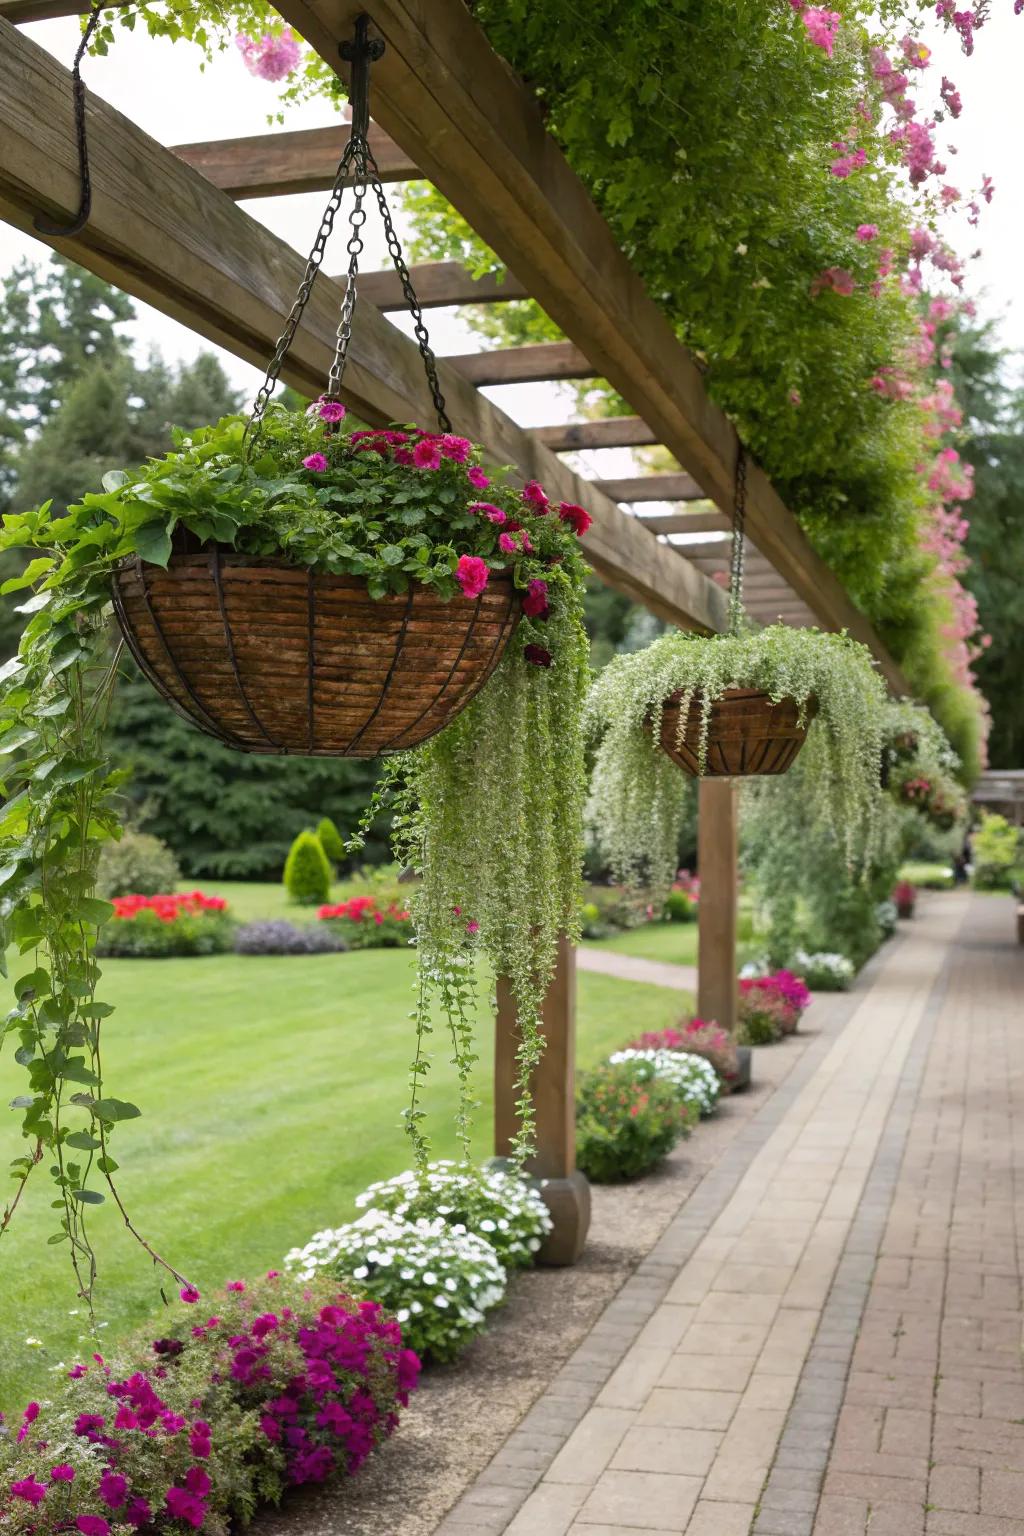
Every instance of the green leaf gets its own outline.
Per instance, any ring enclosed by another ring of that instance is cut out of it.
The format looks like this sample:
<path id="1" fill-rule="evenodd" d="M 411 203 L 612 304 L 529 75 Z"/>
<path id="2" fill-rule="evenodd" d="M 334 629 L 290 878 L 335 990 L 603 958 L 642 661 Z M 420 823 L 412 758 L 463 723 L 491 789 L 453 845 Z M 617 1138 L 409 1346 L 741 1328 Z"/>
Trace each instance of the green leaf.
<path id="1" fill-rule="evenodd" d="M 0 739 L 0 755 L 7 755 L 25 746 L 38 740 L 38 733 L 34 728 L 27 726 L 16 726 Z M 42 710 L 36 712 L 42 714 Z"/>
<path id="2" fill-rule="evenodd" d="M 114 912 L 114 907 L 111 902 L 95 897 L 84 897 L 79 900 L 77 909 L 79 914 L 87 921 L 96 925 L 100 926 L 110 920 Z"/>
<path id="3" fill-rule="evenodd" d="M 111 1175 L 118 1170 L 119 1165 L 114 1159 L 109 1156 L 102 1156 L 96 1160 L 96 1165 L 100 1171 L 106 1174 Z"/>
<path id="4" fill-rule="evenodd" d="M 0 667 L 0 684 L 18 676 L 26 670 L 23 662 L 17 657 L 13 657 Z"/>
<path id="5" fill-rule="evenodd" d="M 110 470 L 103 474 L 101 483 L 106 492 L 115 492 L 129 482 L 130 477 L 124 470 Z"/>
<path id="6" fill-rule="evenodd" d="M 0 586 L 0 595 L 5 595 L 32 585 L 38 578 L 52 569 L 56 563 L 55 559 L 51 557 L 39 557 L 32 560 L 21 575 L 9 579 Z"/>
<path id="7" fill-rule="evenodd" d="M 167 523 L 162 520 L 158 521 L 154 520 L 143 524 L 135 533 L 132 540 L 136 552 L 142 560 L 166 568 L 171 554 L 171 534 Z"/>
<path id="8" fill-rule="evenodd" d="M 70 1239 L 68 1232 L 60 1232 L 50 1236 L 47 1240 L 47 1245 L 51 1246 L 59 1244 Z"/>
<path id="9" fill-rule="evenodd" d="M 76 1131 L 68 1135 L 65 1139 L 66 1145 L 81 1150 L 91 1151 L 99 1149 L 102 1144 L 88 1133 L 83 1131 Z"/>
<path id="10" fill-rule="evenodd" d="M 14 994 L 19 1003 L 24 1000 L 32 1001 L 41 996 L 48 995 L 50 991 L 50 975 L 44 968 L 38 968 L 16 981 L 14 987 Z"/>
<path id="11" fill-rule="evenodd" d="M 76 1189 L 72 1191 L 73 1198 L 83 1204 L 96 1205 L 104 1203 L 105 1197 L 97 1191 L 85 1189 Z"/>
<path id="12" fill-rule="evenodd" d="M 111 1098 L 97 1101 L 93 1106 L 93 1110 L 97 1117 L 108 1123 L 112 1123 L 141 1117 L 141 1110 L 132 1103 Z"/>

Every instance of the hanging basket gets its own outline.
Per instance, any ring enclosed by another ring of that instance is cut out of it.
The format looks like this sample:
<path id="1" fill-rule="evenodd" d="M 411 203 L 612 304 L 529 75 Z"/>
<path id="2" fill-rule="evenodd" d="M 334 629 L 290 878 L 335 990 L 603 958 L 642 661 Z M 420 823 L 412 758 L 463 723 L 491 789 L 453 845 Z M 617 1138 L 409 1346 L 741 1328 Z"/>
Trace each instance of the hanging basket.
<path id="1" fill-rule="evenodd" d="M 740 777 L 782 774 L 789 769 L 805 741 L 809 725 L 817 711 L 817 701 L 811 697 L 804 706 L 802 721 L 800 707 L 792 697 L 773 702 L 769 694 L 757 689 L 728 689 L 712 704 L 708 726 L 704 777 Z M 692 697 L 686 721 L 680 729 L 680 691 L 668 698 L 663 711 L 660 745 L 670 758 L 690 776 L 701 777 L 700 752 L 702 721 L 702 700 L 698 693 Z"/>
<path id="2" fill-rule="evenodd" d="M 408 593 L 372 599 L 360 578 L 314 572 L 273 558 L 254 558 L 216 545 L 173 553 L 166 570 L 133 558 L 114 578 L 114 606 L 124 637 L 141 670 L 175 709 L 201 729 L 234 749 L 257 754 L 370 758 L 415 747 L 441 730 L 481 689 L 497 665 L 519 619 L 520 606 L 511 575 L 495 572 L 481 597 L 445 600 L 430 587 L 411 581 Z"/>

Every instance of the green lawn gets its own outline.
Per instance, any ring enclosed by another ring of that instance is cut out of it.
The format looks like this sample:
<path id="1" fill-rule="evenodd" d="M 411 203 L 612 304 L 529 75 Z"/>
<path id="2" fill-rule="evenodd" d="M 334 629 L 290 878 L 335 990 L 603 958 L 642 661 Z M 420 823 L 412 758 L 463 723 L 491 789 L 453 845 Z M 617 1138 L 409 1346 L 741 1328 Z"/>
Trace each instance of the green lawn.
<path id="1" fill-rule="evenodd" d="M 286 1250 L 323 1226 L 351 1218 L 353 1196 L 370 1181 L 396 1173 L 410 1161 L 399 1117 L 406 1101 L 406 1067 L 411 1054 L 411 955 L 394 950 L 289 958 L 234 957 L 106 962 L 102 995 L 118 1008 L 106 1027 L 105 1070 L 110 1093 L 137 1101 L 144 1116 L 119 1128 L 115 1146 L 123 1194 L 139 1228 L 202 1288 L 278 1264 Z M 0 1407 L 8 1411 L 47 1387 L 51 1365 L 79 1357 L 82 1324 L 65 1249 L 45 1245 L 58 1226 L 45 1169 L 39 1169 L 0 1249 Z M 579 1056 L 589 1065 L 642 1029 L 661 1029 L 677 1017 L 685 1001 L 678 993 L 583 973 L 579 976 Z M 91 1221 L 102 1264 L 99 1306 L 110 1336 L 159 1307 L 159 1278 L 105 1205 Z M 428 1102 L 436 1154 L 452 1153 L 453 1077 L 440 1035 Z M 478 1155 L 490 1152 L 491 1027 L 488 1018 L 480 1024 Z M 230 889 L 238 915 L 272 916 L 271 888 Z M 10 1049 L 0 1056 L 0 1094 L 5 1102 L 24 1087 Z M 13 1114 L 0 1134 L 0 1164 L 22 1152 Z"/>
<path id="2" fill-rule="evenodd" d="M 922 887 L 928 882 L 944 881 L 951 889 L 953 884 L 952 862 L 932 862 L 910 861 L 901 866 L 898 878 Z"/>
<path id="3" fill-rule="evenodd" d="M 583 942 L 608 950 L 639 958 L 692 966 L 697 964 L 698 926 L 696 922 L 680 923 L 654 921 L 616 934 L 606 939 Z M 738 926 L 738 960 L 741 965 L 761 951 L 754 937 L 753 918 L 749 912 L 740 911 Z"/>
<path id="4" fill-rule="evenodd" d="M 228 902 L 233 915 L 241 922 L 274 918 L 284 918 L 295 923 L 316 921 L 316 906 L 299 906 L 291 902 L 282 883 L 266 883 L 203 879 L 181 882 L 180 889 L 189 890 L 198 888 L 208 895 L 223 896 Z M 334 883 L 329 900 L 339 902 L 355 894 L 373 893 L 374 884 L 358 877 Z M 397 886 L 398 866 L 389 866 L 381 875 L 389 893 Z"/>

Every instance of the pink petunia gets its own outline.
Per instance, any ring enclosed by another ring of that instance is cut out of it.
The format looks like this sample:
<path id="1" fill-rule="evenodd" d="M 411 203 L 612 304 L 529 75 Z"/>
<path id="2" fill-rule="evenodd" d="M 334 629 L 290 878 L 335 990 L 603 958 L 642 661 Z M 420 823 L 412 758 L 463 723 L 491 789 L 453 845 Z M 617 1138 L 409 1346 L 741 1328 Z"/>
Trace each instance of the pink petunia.
<path id="1" fill-rule="evenodd" d="M 328 466 L 327 460 L 324 454 L 320 452 L 314 452 L 303 459 L 303 466 L 307 469 L 316 472 L 325 472 Z"/>
<path id="2" fill-rule="evenodd" d="M 441 459 L 441 452 L 437 440 L 425 439 L 416 444 L 413 450 L 413 461 L 416 467 L 423 469 L 435 470 L 440 467 Z"/>
<path id="3" fill-rule="evenodd" d="M 531 504 L 539 511 L 547 511 L 549 500 L 541 485 L 537 481 L 533 480 L 527 483 L 522 493 L 523 500 Z"/>
<path id="4" fill-rule="evenodd" d="M 455 574 L 456 579 L 462 589 L 463 595 L 469 598 L 478 598 L 486 588 L 489 580 L 489 570 L 484 560 L 476 556 L 462 555 L 459 559 Z"/>
<path id="5" fill-rule="evenodd" d="M 592 525 L 592 519 L 589 513 L 581 506 L 572 503 L 562 502 L 559 508 L 559 514 L 560 520 L 568 524 L 578 537 L 582 537 Z"/>
<path id="6" fill-rule="evenodd" d="M 490 484 L 490 479 L 478 466 L 471 466 L 467 471 L 467 478 L 470 484 L 476 489 L 486 489 Z"/>
<path id="7" fill-rule="evenodd" d="M 474 935 L 479 932 L 480 926 L 479 922 L 475 919 L 469 921 L 466 925 L 466 932 L 470 935 Z"/>
<path id="8" fill-rule="evenodd" d="M 47 1487 L 31 1476 L 10 1484 L 10 1491 L 13 1496 L 37 1507 L 46 1497 Z"/>
<path id="9" fill-rule="evenodd" d="M 550 652 L 543 647 L 532 643 L 525 646 L 523 652 L 524 658 L 529 664 L 548 669 L 552 664 L 552 657 Z"/>
<path id="10" fill-rule="evenodd" d="M 857 226 L 856 231 L 856 237 L 860 242 L 864 243 L 872 241 L 877 238 L 879 232 L 877 224 L 865 223 Z"/>
<path id="11" fill-rule="evenodd" d="M 67 1464 L 62 1463 L 52 1468 L 50 1474 L 52 1482 L 65 1482 L 69 1483 L 73 1481 L 76 1475 L 75 1468 Z"/>
<path id="12" fill-rule="evenodd" d="M 110 1530 L 110 1523 L 102 1517 L 88 1514 L 77 1517 L 75 1526 L 82 1536 L 109 1536 Z"/>
<path id="13" fill-rule="evenodd" d="M 439 447 L 442 456 L 458 463 L 465 463 L 472 449 L 472 444 L 468 439 L 449 433 L 441 435 Z"/>
<path id="14" fill-rule="evenodd" d="M 504 532 L 499 535 L 498 541 L 500 550 L 507 554 L 514 554 L 518 553 L 518 546 L 515 535 Z"/>
<path id="15" fill-rule="evenodd" d="M 180 1299 L 187 1304 L 194 1304 L 200 1300 L 200 1293 L 194 1286 L 186 1285 L 179 1291 Z"/>
<path id="16" fill-rule="evenodd" d="M 341 422 L 347 414 L 346 407 L 339 401 L 330 399 L 322 396 L 316 403 L 318 408 L 318 414 L 323 421 L 329 424 L 336 424 Z"/>
<path id="17" fill-rule="evenodd" d="M 546 620 L 549 612 L 547 583 L 541 579 L 534 579 L 529 582 L 523 601 L 523 611 L 527 616 Z"/>

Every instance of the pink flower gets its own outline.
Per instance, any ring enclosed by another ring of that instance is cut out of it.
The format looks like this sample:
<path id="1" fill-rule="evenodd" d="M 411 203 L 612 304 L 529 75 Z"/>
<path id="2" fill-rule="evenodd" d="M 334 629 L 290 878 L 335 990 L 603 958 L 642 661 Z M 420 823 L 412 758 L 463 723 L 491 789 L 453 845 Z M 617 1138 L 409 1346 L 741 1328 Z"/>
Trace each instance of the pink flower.
<path id="1" fill-rule="evenodd" d="M 17 1482 L 12 1482 L 10 1489 L 11 1495 L 37 1507 L 46 1497 L 47 1487 L 31 1476 Z"/>
<path id="2" fill-rule="evenodd" d="M 479 922 L 476 920 L 470 920 L 466 925 L 466 930 L 467 934 L 473 935 L 479 932 L 480 926 Z"/>
<path id="3" fill-rule="evenodd" d="M 831 164 L 830 169 L 831 174 L 838 179 L 845 179 L 851 174 L 853 170 L 864 166 L 867 161 L 866 150 L 835 141 L 831 147 L 839 153 L 839 157 Z"/>
<path id="4" fill-rule="evenodd" d="M 583 507 L 573 503 L 561 502 L 559 509 L 559 519 L 570 526 L 577 537 L 582 537 L 588 530 L 592 524 L 592 518 Z"/>
<path id="5" fill-rule="evenodd" d="M 983 175 L 982 182 L 981 194 L 987 204 L 991 203 L 995 188 L 993 180 L 988 174 Z"/>
<path id="6" fill-rule="evenodd" d="M 70 1368 L 67 1373 L 69 1379 L 76 1380 L 82 1378 L 87 1374 L 88 1368 L 83 1364 L 79 1363 Z"/>
<path id="7" fill-rule="evenodd" d="M 100 1516 L 90 1515 L 83 1515 L 76 1518 L 76 1527 L 82 1536 L 109 1536 L 110 1528 L 109 1522 Z"/>
<path id="8" fill-rule="evenodd" d="M 324 454 L 320 452 L 314 452 L 303 459 L 303 466 L 308 469 L 315 472 L 325 472 L 328 466 L 327 460 Z"/>
<path id="9" fill-rule="evenodd" d="M 187 1490 L 177 1487 L 171 1487 L 166 1494 L 166 1510 L 172 1518 L 181 1520 L 197 1529 L 203 1525 L 206 1514 L 206 1507 L 202 1500 Z M 106 1536 L 103 1532 L 87 1533 L 82 1536 Z"/>
<path id="10" fill-rule="evenodd" d="M 800 391 L 793 387 L 788 393 L 788 400 L 791 405 L 798 408 L 802 403 L 802 397 Z"/>
<path id="11" fill-rule="evenodd" d="M 478 598 L 486 588 L 489 580 L 489 571 L 485 561 L 477 556 L 462 555 L 459 559 L 455 575 L 464 595 L 469 598 Z"/>
<path id="12" fill-rule="evenodd" d="M 179 1291 L 180 1299 L 187 1304 L 194 1304 L 200 1300 L 200 1292 L 193 1286 L 187 1285 Z"/>
<path id="13" fill-rule="evenodd" d="M 549 612 L 547 583 L 541 579 L 534 579 L 529 582 L 522 604 L 523 612 L 528 616 L 546 620 Z"/>
<path id="14" fill-rule="evenodd" d="M 319 416 L 325 422 L 332 424 L 340 423 L 347 413 L 346 408 L 340 401 L 333 400 L 322 396 L 317 402 Z"/>
<path id="15" fill-rule="evenodd" d="M 235 42 L 241 53 L 245 66 L 252 75 L 271 82 L 278 82 L 291 73 L 299 62 L 301 51 L 295 34 L 287 28 L 280 37 L 267 33 L 257 40 L 249 38 L 243 34 L 236 35 Z"/>
<path id="16" fill-rule="evenodd" d="M 26 1406 L 22 1418 L 22 1422 L 17 1435 L 17 1442 L 22 1443 L 27 1437 L 30 1427 L 38 1417 L 40 1412 L 39 1402 L 32 1401 Z"/>
<path id="17" fill-rule="evenodd" d="M 409 467 L 414 466 L 415 462 L 412 450 L 401 446 L 396 446 L 393 453 L 394 462 L 401 465 Z"/>
<path id="18" fill-rule="evenodd" d="M 857 226 L 856 231 L 856 238 L 861 242 L 870 242 L 877 238 L 878 234 L 878 226 L 874 224 L 866 223 Z"/>
<path id="19" fill-rule="evenodd" d="M 931 51 L 928 47 L 914 39 L 908 34 L 902 39 L 901 48 L 905 59 L 911 67 L 923 70 L 928 67 Z"/>
<path id="20" fill-rule="evenodd" d="M 513 554 L 518 553 L 518 545 L 515 536 L 511 534 L 503 532 L 499 536 L 498 544 L 501 551 L 507 554 Z"/>
<path id="21" fill-rule="evenodd" d="M 545 511 L 549 504 L 549 500 L 541 485 L 537 481 L 531 480 L 525 486 L 522 493 L 523 500 L 534 505 L 538 510 Z"/>
<path id="22" fill-rule="evenodd" d="M 467 471 L 467 478 L 472 486 L 476 489 L 486 489 L 490 484 L 489 478 L 479 467 L 471 466 Z"/>
<path id="23" fill-rule="evenodd" d="M 417 443 L 413 450 L 413 461 L 416 467 L 423 469 L 435 470 L 440 467 L 441 457 L 440 446 L 436 440 L 424 439 Z"/>
<path id="24" fill-rule="evenodd" d="M 67 1464 L 61 1464 L 51 1468 L 51 1481 L 58 1482 L 70 1482 L 74 1480 L 75 1476 L 75 1469 L 71 1466 Z"/>
<path id="25" fill-rule="evenodd" d="M 491 503 L 476 501 L 467 504 L 468 510 L 478 511 L 483 513 L 490 522 L 499 525 L 504 523 L 508 520 L 506 513 L 500 508 Z"/>
<path id="26" fill-rule="evenodd" d="M 943 75 L 940 90 L 940 95 L 951 116 L 955 119 L 960 116 L 962 109 L 962 100 L 953 82 Z"/>
<path id="27" fill-rule="evenodd" d="M 127 1481 L 125 1477 L 112 1471 L 108 1468 L 102 1473 L 99 1483 L 99 1495 L 108 1508 L 116 1510 L 124 1504 L 127 1492 Z"/>
<path id="28" fill-rule="evenodd" d="M 440 451 L 442 456 L 456 462 L 462 463 L 466 462 L 472 449 L 470 441 L 462 437 L 447 433 L 440 437 Z"/>
<path id="29" fill-rule="evenodd" d="M 822 8 L 809 6 L 803 11 L 802 19 L 810 41 L 815 45 L 823 49 L 828 57 L 832 56 L 835 37 L 838 27 L 842 19 L 840 13 Z"/>
<path id="30" fill-rule="evenodd" d="M 152 1513 L 148 1501 L 143 1497 L 137 1496 L 130 1502 L 123 1516 L 124 1522 L 138 1528 L 148 1525 L 152 1520 Z"/>
<path id="31" fill-rule="evenodd" d="M 226 1283 L 225 1290 L 231 1292 L 243 1293 L 246 1288 L 245 1281 L 237 1280 Z"/>
<path id="32" fill-rule="evenodd" d="M 812 282 L 810 292 L 813 297 L 824 291 L 832 291 L 843 296 L 849 296 L 853 294 L 856 285 L 853 276 L 848 270 L 837 267 L 830 267 L 823 270 Z"/>

